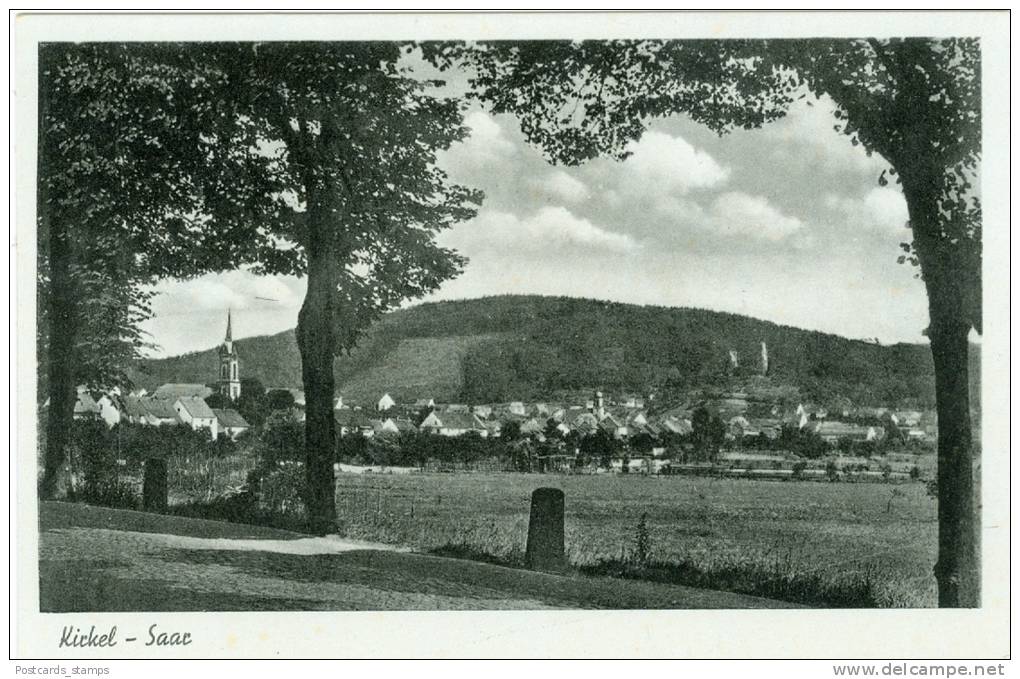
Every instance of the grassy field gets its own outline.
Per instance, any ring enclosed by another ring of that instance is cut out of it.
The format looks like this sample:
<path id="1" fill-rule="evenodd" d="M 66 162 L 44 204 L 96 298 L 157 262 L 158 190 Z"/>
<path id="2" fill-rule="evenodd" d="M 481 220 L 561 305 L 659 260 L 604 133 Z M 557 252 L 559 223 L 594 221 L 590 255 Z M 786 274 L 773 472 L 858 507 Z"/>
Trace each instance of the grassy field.
<path id="1" fill-rule="evenodd" d="M 661 563 L 685 563 L 715 573 L 749 566 L 837 583 L 868 579 L 876 584 L 876 602 L 883 606 L 927 607 L 936 604 L 933 575 L 937 535 L 936 506 L 922 484 L 824 483 L 627 475 L 573 476 L 521 474 L 419 474 L 398 475 L 341 473 L 338 478 L 337 497 L 340 531 L 348 537 L 404 544 L 426 551 L 454 547 L 481 557 L 488 555 L 505 562 L 520 563 L 526 538 L 530 493 L 542 485 L 561 488 L 566 494 L 566 537 L 568 558 L 575 567 L 590 567 L 604 561 L 626 561 L 634 551 L 641 516 L 645 513 L 651 560 Z"/>

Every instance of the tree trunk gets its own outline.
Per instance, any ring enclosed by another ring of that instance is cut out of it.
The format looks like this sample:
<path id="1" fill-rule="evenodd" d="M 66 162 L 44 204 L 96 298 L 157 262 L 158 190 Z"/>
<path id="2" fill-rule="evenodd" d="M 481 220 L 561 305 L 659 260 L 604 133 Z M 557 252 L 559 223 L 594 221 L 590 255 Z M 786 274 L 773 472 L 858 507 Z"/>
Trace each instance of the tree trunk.
<path id="1" fill-rule="evenodd" d="M 972 442 L 969 402 L 968 373 L 968 339 L 969 327 L 959 322 L 937 321 L 933 318 L 929 333 L 935 368 L 938 423 L 938 469 L 937 473 L 939 532 L 939 553 L 935 571 L 938 584 L 939 607 L 977 607 L 979 603 L 979 577 L 976 554 Z"/>
<path id="2" fill-rule="evenodd" d="M 966 264 L 958 248 L 939 235 L 938 204 L 931 192 L 931 186 L 939 186 L 935 181 L 912 187 L 907 176 L 901 175 L 908 204 L 916 251 L 928 294 L 930 323 L 928 333 L 934 362 L 938 429 L 938 460 L 937 477 L 939 534 L 937 563 L 935 567 L 939 608 L 979 607 L 980 583 L 975 535 L 977 522 L 974 509 L 973 455 L 968 374 L 969 333 L 971 326 L 965 305 L 968 298 Z"/>
<path id="3" fill-rule="evenodd" d="M 43 475 L 39 487 L 39 499 L 55 499 L 66 492 L 62 471 L 65 462 L 76 396 L 74 348 L 76 343 L 77 324 L 74 286 L 71 279 L 71 253 L 67 233 L 56 224 L 51 224 L 48 239 L 49 247 L 48 260 L 50 275 L 49 299 L 45 301 L 49 312 L 47 384 L 49 403 L 46 415 L 46 438 Z"/>
<path id="4" fill-rule="evenodd" d="M 308 288 L 298 319 L 297 340 L 302 359 L 302 374 L 306 400 L 305 451 L 306 484 L 305 497 L 309 532 L 320 535 L 335 532 L 336 522 L 334 463 L 335 455 L 335 425 L 333 411 L 335 384 L 333 369 L 335 345 L 334 311 L 337 283 L 337 259 L 327 210 L 312 200 L 308 200 L 308 223 L 309 235 L 306 250 L 308 261 Z"/>

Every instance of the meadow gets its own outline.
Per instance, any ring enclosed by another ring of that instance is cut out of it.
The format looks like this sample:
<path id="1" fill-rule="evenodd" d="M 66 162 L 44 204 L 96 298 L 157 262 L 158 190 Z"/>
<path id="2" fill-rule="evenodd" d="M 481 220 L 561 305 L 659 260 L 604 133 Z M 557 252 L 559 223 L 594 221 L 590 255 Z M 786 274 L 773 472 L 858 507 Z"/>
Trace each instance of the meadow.
<path id="1" fill-rule="evenodd" d="M 420 550 L 485 559 L 517 566 L 523 559 L 531 491 L 542 486 L 562 488 L 566 497 L 566 550 L 571 564 L 582 570 L 633 562 L 637 550 L 643 563 L 675 565 L 713 575 L 703 582 L 710 585 L 723 573 L 761 579 L 762 573 L 844 589 L 867 581 L 873 606 L 924 607 L 936 605 L 932 569 L 936 554 L 937 526 L 936 505 L 921 482 L 900 484 L 804 482 L 632 475 L 442 474 L 338 474 L 337 485 L 338 523 L 342 536 L 407 545 Z M 726 582 L 720 588 L 741 589 L 740 583 Z"/>

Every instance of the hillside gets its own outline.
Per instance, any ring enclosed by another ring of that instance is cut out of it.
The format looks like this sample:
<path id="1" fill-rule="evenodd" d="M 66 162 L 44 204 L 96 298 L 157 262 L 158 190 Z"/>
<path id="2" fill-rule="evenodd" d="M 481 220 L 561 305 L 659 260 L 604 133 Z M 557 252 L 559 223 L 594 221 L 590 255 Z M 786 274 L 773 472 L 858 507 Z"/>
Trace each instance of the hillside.
<path id="1" fill-rule="evenodd" d="M 503 296 L 461 301 L 430 303 L 389 313 L 369 330 L 353 353 L 336 361 L 337 382 L 347 401 L 369 403 L 386 390 L 400 402 L 428 396 L 440 401 L 486 402 L 513 399 L 538 399 L 597 387 L 613 392 L 679 391 L 708 386 L 730 388 L 797 387 L 801 398 L 824 401 L 843 396 L 858 404 L 931 406 L 934 384 L 930 351 L 921 344 L 880 345 L 776 324 L 739 315 L 697 309 L 642 306 L 561 297 Z M 292 330 L 281 334 L 238 340 L 242 376 L 259 378 L 266 386 L 301 387 L 300 359 Z M 139 364 L 135 382 L 149 388 L 165 382 L 206 382 L 215 378 L 217 362 L 215 349 L 164 359 L 145 361 Z M 769 370 L 767 381 L 759 378 L 761 341 L 768 346 Z M 736 351 L 739 365 L 733 369 L 729 351 Z M 977 376 L 978 351 L 973 351 Z"/>

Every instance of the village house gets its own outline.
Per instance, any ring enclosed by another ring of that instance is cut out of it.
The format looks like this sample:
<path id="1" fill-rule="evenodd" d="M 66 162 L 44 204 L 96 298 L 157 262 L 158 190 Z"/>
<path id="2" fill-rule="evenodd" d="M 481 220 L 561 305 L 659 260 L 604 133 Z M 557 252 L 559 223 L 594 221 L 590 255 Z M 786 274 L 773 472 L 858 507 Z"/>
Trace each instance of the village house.
<path id="1" fill-rule="evenodd" d="M 675 416 L 660 416 L 655 423 L 661 433 L 670 433 L 680 435 L 685 435 L 691 433 L 693 429 L 690 419 L 682 419 Z"/>
<path id="2" fill-rule="evenodd" d="M 507 412 L 513 415 L 521 416 L 525 416 L 527 413 L 526 407 L 524 403 L 520 401 L 513 401 L 507 404 Z"/>
<path id="3" fill-rule="evenodd" d="M 440 413 L 433 411 L 425 418 L 419 426 L 421 431 L 452 437 L 460 436 L 473 431 L 483 437 L 488 437 L 489 431 L 478 417 L 472 413 L 464 412 L 446 412 Z"/>
<path id="4" fill-rule="evenodd" d="M 377 403 L 377 407 L 376 409 L 380 412 L 384 412 L 389 410 L 395 406 L 396 404 L 395 400 L 387 393 L 384 393 Z"/>
<path id="5" fill-rule="evenodd" d="M 135 424 L 147 424 L 147 419 L 148 411 L 143 402 L 142 397 L 135 395 L 127 395 L 122 400 L 122 416 L 128 423 Z"/>
<path id="6" fill-rule="evenodd" d="M 905 428 L 906 429 L 916 427 L 920 424 L 923 416 L 922 412 L 906 410 L 908 411 L 897 411 L 892 414 L 892 420 L 894 424 L 901 428 Z"/>
<path id="7" fill-rule="evenodd" d="M 592 434 L 598 429 L 599 421 L 593 413 L 579 410 L 568 410 L 564 419 L 563 423 L 568 427 L 568 431 L 575 431 L 582 435 L 587 435 Z"/>
<path id="8" fill-rule="evenodd" d="M 210 432 L 210 436 L 214 441 L 218 435 L 218 423 L 217 416 L 202 398 L 191 396 L 183 396 L 176 399 L 173 406 L 181 422 L 191 426 L 192 430 L 206 429 Z"/>
<path id="9" fill-rule="evenodd" d="M 624 407 L 637 409 L 644 408 L 645 404 L 644 399 L 636 396 L 629 395 L 621 398 L 618 404 Z"/>
<path id="10" fill-rule="evenodd" d="M 419 410 L 426 408 L 435 408 L 437 403 L 431 398 L 417 399 L 414 404 L 414 409 Z"/>
<path id="11" fill-rule="evenodd" d="M 645 413 L 643 410 L 635 410 L 628 415 L 627 422 L 628 425 L 641 426 L 646 426 L 649 422 Z"/>
<path id="12" fill-rule="evenodd" d="M 520 424 L 520 433 L 526 436 L 532 436 L 541 435 L 545 429 L 545 425 L 543 421 L 536 417 L 531 417 Z"/>
<path id="13" fill-rule="evenodd" d="M 100 407 L 90 393 L 83 387 L 79 387 L 77 393 L 73 411 L 73 418 L 79 420 L 98 420 L 100 417 Z"/>
<path id="14" fill-rule="evenodd" d="M 598 428 L 610 434 L 615 438 L 626 438 L 629 434 L 629 429 L 626 424 L 621 423 L 613 414 L 607 414 L 598 421 Z"/>
<path id="15" fill-rule="evenodd" d="M 493 410 L 492 406 L 488 405 L 475 405 L 471 407 L 471 412 L 472 412 L 481 419 L 485 419 L 489 418 L 493 414 Z"/>
<path id="16" fill-rule="evenodd" d="M 334 418 L 336 425 L 336 429 L 338 437 L 343 437 L 348 435 L 359 434 L 366 437 L 372 437 L 376 431 L 371 420 L 360 411 L 351 409 L 334 410 Z"/>
<path id="17" fill-rule="evenodd" d="M 122 418 L 122 411 L 123 407 L 121 398 L 116 393 L 109 393 L 101 396 L 95 403 L 99 409 L 99 418 L 106 422 L 108 427 L 112 427 L 120 422 Z"/>
<path id="18" fill-rule="evenodd" d="M 388 417 L 384 419 L 378 419 L 370 420 L 373 427 L 374 435 L 381 436 L 394 436 L 415 431 L 416 429 L 411 421 L 403 418 Z"/>
<path id="19" fill-rule="evenodd" d="M 141 401 L 146 412 L 144 423 L 155 426 L 161 426 L 165 424 L 178 424 L 182 422 L 174 405 L 174 402 L 169 400 L 150 397 L 145 397 Z"/>
<path id="20" fill-rule="evenodd" d="M 817 423 L 814 429 L 815 433 L 828 443 L 837 443 L 840 439 L 847 438 L 856 441 L 870 441 L 879 439 L 885 432 L 879 428 L 860 426 L 837 421 L 823 421 Z"/>
<path id="21" fill-rule="evenodd" d="M 250 426 L 240 413 L 232 409 L 212 409 L 213 413 L 215 414 L 219 431 L 227 436 L 232 440 L 236 440 L 238 436 L 242 434 L 250 428 Z"/>
<path id="22" fill-rule="evenodd" d="M 398 428 L 392 418 L 387 418 L 383 419 L 370 419 L 369 421 L 373 429 L 373 435 L 378 436 L 394 436 L 400 433 Z"/>

